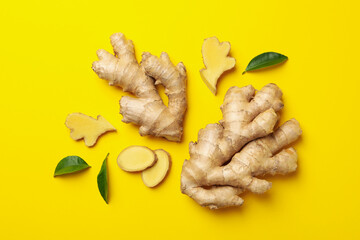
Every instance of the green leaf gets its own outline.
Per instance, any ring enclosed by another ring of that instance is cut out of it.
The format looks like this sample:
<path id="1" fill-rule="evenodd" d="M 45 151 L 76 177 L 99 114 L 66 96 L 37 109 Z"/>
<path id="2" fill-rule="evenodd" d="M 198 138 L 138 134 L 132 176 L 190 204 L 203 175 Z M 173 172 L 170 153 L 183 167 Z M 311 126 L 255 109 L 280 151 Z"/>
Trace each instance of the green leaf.
<path id="1" fill-rule="evenodd" d="M 255 57 L 251 60 L 243 74 L 246 72 L 264 68 L 274 65 L 279 64 L 287 60 L 289 58 L 288 57 L 278 53 L 274 52 L 265 52 Z"/>
<path id="2" fill-rule="evenodd" d="M 72 173 L 80 171 L 90 167 L 83 159 L 77 156 L 69 156 L 64 158 L 57 164 L 54 175 L 54 177 L 57 176 Z"/>
<path id="3" fill-rule="evenodd" d="M 103 162 L 102 166 L 99 173 L 97 177 L 98 188 L 101 195 L 107 204 L 108 202 L 108 184 L 107 167 L 107 159 L 109 155 L 109 152 Z"/>

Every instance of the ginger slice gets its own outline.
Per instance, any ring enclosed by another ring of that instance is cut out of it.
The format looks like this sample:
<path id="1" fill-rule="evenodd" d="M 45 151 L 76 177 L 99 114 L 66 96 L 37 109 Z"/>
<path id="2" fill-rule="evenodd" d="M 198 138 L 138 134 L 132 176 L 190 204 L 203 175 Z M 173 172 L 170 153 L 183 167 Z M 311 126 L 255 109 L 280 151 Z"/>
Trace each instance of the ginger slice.
<path id="1" fill-rule="evenodd" d="M 65 125 L 71 130 L 70 135 L 73 140 L 77 140 L 84 139 L 85 145 L 89 147 L 94 146 L 100 136 L 106 132 L 111 131 L 117 131 L 105 118 L 98 114 L 97 119 L 96 119 L 81 113 L 72 113 L 67 116 L 66 120 Z"/>
<path id="2" fill-rule="evenodd" d="M 265 175 L 287 174 L 297 170 L 297 154 L 294 148 L 288 146 L 299 138 L 302 132 L 299 123 L 294 119 L 289 120 L 278 128 L 274 129 L 279 117 L 280 111 L 284 106 L 281 100 L 282 92 L 275 84 L 269 84 L 257 91 L 250 85 L 242 88 L 236 87 L 230 88 L 226 94 L 221 108 L 224 118 L 218 123 L 208 125 L 198 133 L 198 141 L 189 143 L 190 159 L 184 162 L 181 175 L 181 191 L 192 198 L 200 205 L 214 209 L 232 206 L 239 206 L 243 204 L 243 199 L 238 195 L 247 190 L 259 194 L 265 192 L 271 188 L 272 183 L 260 178 Z"/>
<path id="3" fill-rule="evenodd" d="M 163 181 L 167 174 L 169 170 L 171 163 L 171 158 L 169 154 L 165 150 L 159 149 L 154 151 L 157 157 L 157 161 L 152 167 L 147 169 L 142 172 L 142 179 L 144 183 L 147 187 L 154 187 L 161 183 Z"/>
<path id="4" fill-rule="evenodd" d="M 226 71 L 232 69 L 235 65 L 235 59 L 231 57 L 227 57 L 230 51 L 230 42 L 224 42 L 220 43 L 216 37 L 211 37 L 206 39 L 205 38 L 202 48 L 203 61 L 206 68 L 200 70 L 200 74 L 204 82 L 214 95 L 216 95 L 216 88 L 217 82 L 220 76 Z"/>
<path id="5" fill-rule="evenodd" d="M 123 170 L 129 172 L 135 172 L 142 171 L 152 166 L 156 163 L 157 159 L 157 158 L 154 152 L 150 149 L 144 146 L 132 146 L 125 148 L 119 155 L 117 159 L 118 166 Z"/>

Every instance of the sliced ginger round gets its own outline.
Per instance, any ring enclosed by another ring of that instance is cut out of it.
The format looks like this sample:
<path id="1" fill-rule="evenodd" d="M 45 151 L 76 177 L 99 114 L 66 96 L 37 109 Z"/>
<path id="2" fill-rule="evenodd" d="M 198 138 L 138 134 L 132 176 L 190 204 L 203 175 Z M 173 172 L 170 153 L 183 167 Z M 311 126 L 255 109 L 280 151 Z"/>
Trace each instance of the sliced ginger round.
<path id="1" fill-rule="evenodd" d="M 142 179 L 144 183 L 147 187 L 154 187 L 161 183 L 166 176 L 170 167 L 171 163 L 171 159 L 169 154 L 165 151 L 161 149 L 155 150 L 155 152 L 157 157 L 157 161 L 152 167 L 147 169 L 142 172 Z"/>
<path id="2" fill-rule="evenodd" d="M 119 155 L 117 159 L 118 166 L 123 170 L 129 172 L 135 172 L 142 171 L 153 165 L 154 165 L 157 160 L 157 158 L 154 152 L 150 149 L 144 146 L 132 146 L 125 148 Z"/>

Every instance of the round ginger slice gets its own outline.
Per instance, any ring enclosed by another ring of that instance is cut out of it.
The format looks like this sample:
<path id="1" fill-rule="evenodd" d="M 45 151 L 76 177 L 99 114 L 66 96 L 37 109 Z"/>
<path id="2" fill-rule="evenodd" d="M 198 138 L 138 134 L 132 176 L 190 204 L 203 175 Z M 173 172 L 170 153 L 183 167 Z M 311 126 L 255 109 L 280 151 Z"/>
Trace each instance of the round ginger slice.
<path id="1" fill-rule="evenodd" d="M 154 165 L 157 160 L 155 153 L 150 149 L 144 146 L 132 146 L 125 148 L 119 155 L 117 159 L 118 166 L 123 170 L 129 172 L 137 172 L 142 171 Z"/>
<path id="2" fill-rule="evenodd" d="M 147 187 L 154 187 L 161 183 L 166 176 L 170 167 L 171 163 L 171 158 L 169 154 L 165 151 L 161 149 L 155 150 L 155 152 L 157 158 L 157 162 L 150 168 L 149 168 L 142 172 L 142 179 L 144 183 Z"/>

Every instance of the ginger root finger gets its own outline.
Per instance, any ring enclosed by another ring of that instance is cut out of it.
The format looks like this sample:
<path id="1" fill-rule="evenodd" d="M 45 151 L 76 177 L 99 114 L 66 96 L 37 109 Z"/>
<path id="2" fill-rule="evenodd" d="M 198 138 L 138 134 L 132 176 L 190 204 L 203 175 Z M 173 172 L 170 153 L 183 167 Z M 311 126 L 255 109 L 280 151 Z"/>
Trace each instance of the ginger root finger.
<path id="1" fill-rule="evenodd" d="M 217 82 L 221 75 L 226 71 L 232 69 L 235 65 L 235 59 L 231 57 L 227 57 L 230 51 L 230 42 L 221 42 L 215 37 L 211 37 L 206 39 L 205 38 L 202 48 L 203 61 L 206 69 L 200 69 L 200 74 L 204 82 L 213 94 L 216 95 L 216 88 Z"/>
<path id="2" fill-rule="evenodd" d="M 67 116 L 66 120 L 65 125 L 71 130 L 70 135 L 73 140 L 77 140 L 84 139 L 85 145 L 91 147 L 95 144 L 100 136 L 106 132 L 111 131 L 116 131 L 116 129 L 104 118 L 99 114 L 96 119 L 81 113 L 72 113 Z"/>
<path id="3" fill-rule="evenodd" d="M 142 146 L 132 146 L 125 148 L 119 155 L 117 159 L 117 163 L 120 168 L 125 171 L 130 172 L 137 172 L 142 171 L 152 166 L 156 163 L 157 159 L 157 158 L 154 152 L 150 149 L 146 147 Z"/>
<path id="4" fill-rule="evenodd" d="M 225 207 L 236 206 L 241 206 L 244 201 L 241 197 L 237 196 L 243 192 L 242 189 L 229 186 L 213 186 L 208 188 L 198 187 L 194 188 L 190 188 L 187 194 L 202 206 L 207 207 L 211 209 L 216 209 Z"/>
<path id="5" fill-rule="evenodd" d="M 147 169 L 142 172 L 142 179 L 144 183 L 147 187 L 154 187 L 161 183 L 163 181 L 167 174 L 170 168 L 171 162 L 171 158 L 169 154 L 165 151 L 161 149 L 155 150 L 155 152 L 157 157 L 157 161 L 152 167 Z"/>
<path id="6" fill-rule="evenodd" d="M 270 188 L 272 185 L 264 180 L 256 179 L 253 177 L 268 175 L 283 174 L 287 174 L 296 170 L 297 164 L 297 156 L 296 152 L 293 148 L 285 149 L 278 153 L 277 152 L 297 139 L 301 134 L 301 130 L 299 124 L 295 119 L 291 119 L 278 128 L 275 132 L 265 137 L 258 139 L 252 141 L 242 148 L 241 151 L 235 154 L 230 163 L 224 166 L 215 167 L 208 172 L 207 179 L 207 185 L 228 185 L 245 189 L 258 193 L 262 193 Z"/>

